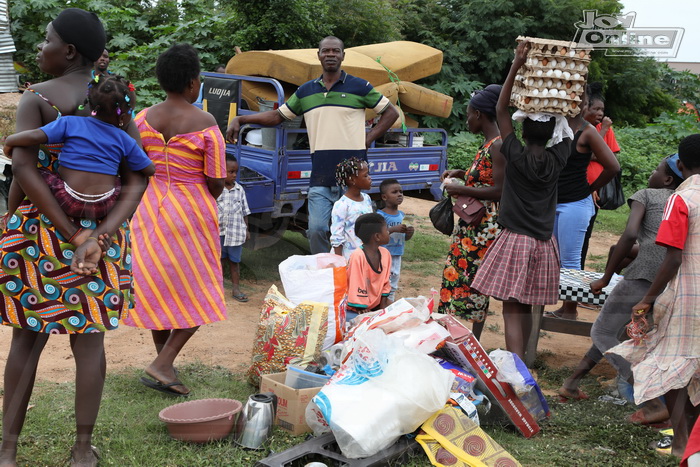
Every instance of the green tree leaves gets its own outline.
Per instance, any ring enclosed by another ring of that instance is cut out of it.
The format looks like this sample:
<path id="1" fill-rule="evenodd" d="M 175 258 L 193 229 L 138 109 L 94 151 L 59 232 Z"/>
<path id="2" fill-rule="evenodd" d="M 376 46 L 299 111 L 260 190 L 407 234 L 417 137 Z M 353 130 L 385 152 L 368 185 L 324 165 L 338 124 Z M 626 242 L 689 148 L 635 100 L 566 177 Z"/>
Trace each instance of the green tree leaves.
<path id="1" fill-rule="evenodd" d="M 567 40 L 574 38 L 576 22 L 582 20 L 582 10 L 592 9 L 602 13 L 618 13 L 623 6 L 616 0 L 231 0 L 72 0 L 69 5 L 98 12 L 106 27 L 113 70 L 126 75 L 139 87 L 139 106 L 148 105 L 162 98 L 153 72 L 157 56 L 173 42 L 189 42 L 199 50 L 204 70 L 212 70 L 217 63 L 227 63 L 238 45 L 244 50 L 259 49 L 315 48 L 322 37 L 333 34 L 344 40 L 347 47 L 401 39 L 417 41 L 441 49 L 444 54 L 443 68 L 440 74 L 425 79 L 419 83 L 455 98 L 450 119 L 423 117 L 422 124 L 432 127 L 445 127 L 451 134 L 465 129 L 466 108 L 471 92 L 486 84 L 502 82 L 511 63 L 516 36 L 521 35 Z M 590 79 L 604 83 L 608 111 L 618 128 L 621 124 L 641 125 L 651 121 L 663 112 L 674 112 L 680 99 L 696 103 L 700 100 L 700 84 L 694 75 L 673 72 L 654 60 L 635 57 L 608 57 L 596 51 L 590 69 Z M 36 45 L 43 40 L 46 25 L 67 5 L 61 0 L 26 0 L 10 2 L 13 35 L 18 49 L 14 59 L 31 70 L 23 79 L 34 82 L 45 80 L 35 63 Z"/>

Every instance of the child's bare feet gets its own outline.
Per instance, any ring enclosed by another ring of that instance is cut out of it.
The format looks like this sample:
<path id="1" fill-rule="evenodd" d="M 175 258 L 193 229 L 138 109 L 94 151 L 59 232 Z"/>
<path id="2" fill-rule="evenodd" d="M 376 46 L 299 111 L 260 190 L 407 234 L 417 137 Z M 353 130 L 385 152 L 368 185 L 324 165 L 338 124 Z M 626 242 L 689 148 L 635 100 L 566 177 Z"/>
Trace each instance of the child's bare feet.
<path id="1" fill-rule="evenodd" d="M 558 391 L 559 396 L 565 401 L 570 400 L 585 400 L 590 399 L 588 395 L 577 387 L 573 388 L 569 388 L 565 386 L 561 386 Z"/>

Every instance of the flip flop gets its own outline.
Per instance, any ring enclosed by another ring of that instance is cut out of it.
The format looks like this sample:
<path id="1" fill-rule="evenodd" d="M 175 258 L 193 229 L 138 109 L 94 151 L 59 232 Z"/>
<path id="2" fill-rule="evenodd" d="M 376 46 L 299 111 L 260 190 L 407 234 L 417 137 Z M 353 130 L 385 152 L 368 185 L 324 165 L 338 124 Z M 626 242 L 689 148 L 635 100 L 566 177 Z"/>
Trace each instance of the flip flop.
<path id="1" fill-rule="evenodd" d="M 557 314 L 556 311 L 546 311 L 543 313 L 543 317 L 561 319 L 568 320 L 572 320 L 569 318 L 564 318 L 561 314 Z M 578 318 L 578 313 L 577 311 L 573 320 L 577 320 Z"/>
<path id="2" fill-rule="evenodd" d="M 244 293 L 240 293 L 238 294 L 233 294 L 232 297 L 236 300 L 240 302 L 248 302 L 249 300 L 249 299 Z"/>
<path id="3" fill-rule="evenodd" d="M 182 393 L 175 391 L 171 387 L 180 385 L 184 386 L 183 383 L 176 379 L 176 380 L 170 383 L 163 383 L 159 381 L 144 377 L 140 377 L 140 382 L 144 385 L 148 387 L 172 396 L 181 397 L 188 397 L 191 393 Z"/>
<path id="4" fill-rule="evenodd" d="M 661 439 L 653 441 L 648 444 L 649 448 L 657 450 L 661 452 L 666 450 L 671 448 L 673 440 L 673 434 L 668 435 L 664 435 Z"/>

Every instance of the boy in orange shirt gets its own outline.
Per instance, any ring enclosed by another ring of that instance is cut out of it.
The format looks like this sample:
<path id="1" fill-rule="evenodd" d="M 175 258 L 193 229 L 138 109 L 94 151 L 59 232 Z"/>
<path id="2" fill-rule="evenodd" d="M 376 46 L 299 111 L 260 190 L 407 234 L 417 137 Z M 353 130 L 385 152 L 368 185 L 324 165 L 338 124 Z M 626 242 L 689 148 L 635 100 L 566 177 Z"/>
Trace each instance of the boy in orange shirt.
<path id="1" fill-rule="evenodd" d="M 348 264 L 348 312 L 362 313 L 384 308 L 390 304 L 389 295 L 391 291 L 390 279 L 391 261 L 391 256 L 388 250 L 380 245 L 389 244 L 390 234 L 385 220 L 382 215 L 374 213 L 360 215 L 355 222 L 355 235 L 364 243 L 361 247 L 352 252 Z M 348 320 L 353 316 L 349 315 Z"/>

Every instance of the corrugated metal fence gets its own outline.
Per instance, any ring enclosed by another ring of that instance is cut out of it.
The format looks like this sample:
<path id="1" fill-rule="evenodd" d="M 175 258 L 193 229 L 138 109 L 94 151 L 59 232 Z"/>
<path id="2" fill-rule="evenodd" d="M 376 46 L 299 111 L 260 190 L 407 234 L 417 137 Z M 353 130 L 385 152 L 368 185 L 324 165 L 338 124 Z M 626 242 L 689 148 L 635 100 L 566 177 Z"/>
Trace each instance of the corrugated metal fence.
<path id="1" fill-rule="evenodd" d="M 12 54 L 16 51 L 11 35 L 9 25 L 9 12 L 7 0 L 0 0 L 0 92 L 18 92 L 18 79 L 13 64 L 13 59 Z"/>

